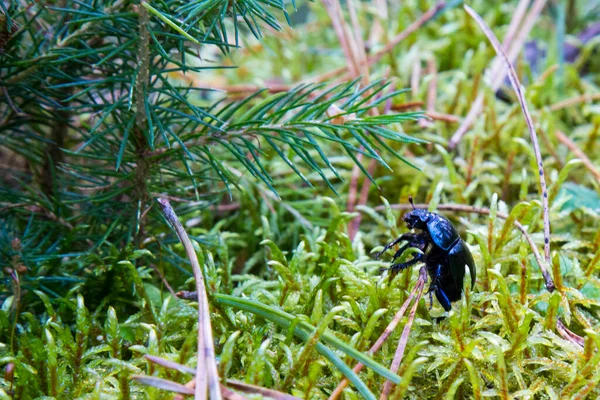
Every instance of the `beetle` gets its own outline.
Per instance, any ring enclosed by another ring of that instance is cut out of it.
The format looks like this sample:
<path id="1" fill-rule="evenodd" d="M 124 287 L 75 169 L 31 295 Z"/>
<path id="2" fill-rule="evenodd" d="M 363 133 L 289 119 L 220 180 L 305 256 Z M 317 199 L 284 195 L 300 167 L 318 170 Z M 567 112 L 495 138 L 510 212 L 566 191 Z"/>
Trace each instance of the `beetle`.
<path id="1" fill-rule="evenodd" d="M 402 241 L 406 242 L 394 255 L 390 267 L 381 270 L 400 271 L 419 262 L 424 263 L 431 281 L 428 291 L 431 300 L 431 292 L 435 293 L 437 299 L 446 311 L 451 311 L 451 303 L 460 299 L 463 289 L 463 281 L 466 266 L 468 266 L 471 276 L 471 285 L 474 286 L 476 278 L 476 267 L 471 253 L 468 247 L 458 234 L 454 226 L 449 220 L 438 214 L 415 208 L 412 197 L 408 200 L 414 209 L 403 216 L 403 220 L 409 229 L 415 229 L 418 233 L 405 233 L 392 242 L 386 245 L 383 250 L 376 255 L 377 260 L 386 251 Z M 396 264 L 393 262 L 409 248 L 416 248 L 422 251 L 406 262 Z"/>

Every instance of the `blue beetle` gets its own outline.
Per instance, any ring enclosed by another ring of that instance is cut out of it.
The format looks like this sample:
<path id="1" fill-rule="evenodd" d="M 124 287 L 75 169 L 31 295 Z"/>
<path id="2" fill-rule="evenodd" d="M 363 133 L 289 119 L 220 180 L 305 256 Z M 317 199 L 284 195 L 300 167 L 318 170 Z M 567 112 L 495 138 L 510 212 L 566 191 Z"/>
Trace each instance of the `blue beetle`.
<path id="1" fill-rule="evenodd" d="M 410 203 L 414 209 L 406 214 L 403 219 L 409 229 L 416 229 L 419 233 L 406 233 L 385 246 L 383 250 L 376 255 L 377 259 L 390 248 L 403 241 L 407 242 L 394 254 L 391 266 L 382 270 L 400 271 L 419 262 L 424 262 L 431 281 L 428 294 L 435 293 L 437 299 L 446 311 L 451 311 L 451 303 L 460 299 L 463 288 L 463 280 L 465 273 L 465 267 L 469 266 L 472 288 L 476 279 L 476 267 L 469 248 L 460 237 L 450 221 L 438 214 L 415 208 L 412 197 L 408 197 Z M 408 248 L 417 248 L 422 251 L 409 260 L 403 263 L 394 264 L 395 260 L 403 254 Z"/>

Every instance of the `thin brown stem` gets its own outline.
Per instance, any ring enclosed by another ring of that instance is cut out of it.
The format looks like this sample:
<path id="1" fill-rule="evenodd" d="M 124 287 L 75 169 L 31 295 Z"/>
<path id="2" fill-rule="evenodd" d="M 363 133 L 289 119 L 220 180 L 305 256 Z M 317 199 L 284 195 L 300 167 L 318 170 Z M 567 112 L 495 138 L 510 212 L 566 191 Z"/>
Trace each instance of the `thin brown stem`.
<path id="1" fill-rule="evenodd" d="M 367 203 L 369 191 L 372 183 L 369 179 L 365 177 L 360 192 L 357 203 L 350 203 L 351 199 L 349 195 L 348 206 L 348 211 L 350 212 L 354 210 L 358 205 L 364 205 Z M 351 240 L 353 240 L 355 236 L 359 229 L 362 218 L 362 214 L 360 214 L 352 219 L 349 224 L 349 231 L 348 233 Z M 376 160 L 371 159 L 368 166 L 368 172 L 371 176 L 375 171 L 377 164 Z M 353 195 L 351 196 L 354 201 L 356 197 L 357 186 L 350 186 L 354 188 L 354 192 L 349 194 Z M 356 176 L 356 182 L 358 179 L 358 175 L 360 171 L 356 165 L 356 174 L 355 176 L 353 168 L 353 180 Z"/>
<path id="2" fill-rule="evenodd" d="M 550 247 L 550 227 L 548 198 L 542 157 L 534 124 L 527 106 L 521 85 L 513 66 L 498 40 L 489 27 L 477 13 L 467 5 L 463 5 L 469 15 L 474 18 L 485 34 L 495 50 L 504 60 L 508 69 L 508 76 L 514 89 L 522 109 L 528 128 L 537 163 L 540 185 L 540 190 L 542 197 L 544 228 L 544 253 L 546 261 L 549 265 L 551 264 Z"/>
<path id="3" fill-rule="evenodd" d="M 441 1 L 426 12 L 416 21 L 411 24 L 403 31 L 398 34 L 383 48 L 375 53 L 374 55 L 368 58 L 367 65 L 370 67 L 382 59 L 385 55 L 393 50 L 398 44 L 420 28 L 421 27 L 432 19 L 437 13 L 445 7 L 446 3 L 445 1 Z M 322 82 L 332 78 L 341 74 L 348 67 L 340 67 L 340 68 L 333 70 L 309 80 L 312 82 Z M 339 80 L 348 80 L 347 74 L 343 75 Z"/>
<path id="4" fill-rule="evenodd" d="M 408 297 L 385 329 L 381 335 L 369 350 L 367 354 L 371 355 L 377 352 L 383 345 L 396 328 L 416 294 L 420 287 L 424 285 L 424 280 L 422 285 L 419 280 L 415 285 Z M 344 389 L 349 383 L 348 379 L 344 378 L 338 385 L 329 398 L 329 400 L 336 400 L 341 394 Z M 362 363 L 357 363 L 352 370 L 356 373 L 360 372 L 364 366 Z M 419 279 L 421 279 L 421 274 L 424 270 L 423 266 L 420 271 Z"/>
<path id="5" fill-rule="evenodd" d="M 348 37 L 343 18 L 339 15 L 337 6 L 338 0 L 322 0 L 326 10 L 332 22 L 333 27 L 335 31 L 345 56 L 347 64 L 346 68 L 348 69 L 350 76 L 355 77 L 359 76 L 359 71 L 357 67 L 353 49 Z"/>
<path id="6" fill-rule="evenodd" d="M 573 106 L 583 103 L 587 102 L 591 102 L 595 100 L 600 100 L 600 93 L 588 93 L 578 96 L 561 101 L 554 104 L 549 107 L 550 111 L 556 111 Z"/>
<path id="7" fill-rule="evenodd" d="M 422 267 L 420 270 L 419 279 L 416 286 L 417 290 L 417 297 L 414 303 L 403 331 L 394 357 L 390 369 L 393 373 L 397 372 L 402 360 L 406 347 L 408 339 L 415 316 L 416 310 L 423 292 L 424 286 L 427 279 L 427 275 L 426 268 Z M 393 382 L 386 380 L 379 400 L 386 400 L 393 386 Z"/>
<path id="8" fill-rule="evenodd" d="M 527 15 L 520 30 L 514 40 L 507 34 L 503 43 L 504 48 L 508 48 L 508 58 L 513 63 L 516 57 L 521 50 L 529 33 L 537 20 L 547 0 L 536 0 Z M 462 123 L 449 141 L 448 146 L 450 149 L 454 149 L 468 131 L 483 109 L 484 93 L 480 92 Z M 496 91 L 500 87 L 508 72 L 498 56 L 492 63 L 489 69 L 489 74 L 492 78 L 492 90 Z M 520 25 L 521 20 L 516 18 L 520 16 L 515 12 L 515 18 L 513 18 L 509 27 L 509 34 Z M 521 0 L 521 3 L 526 2 L 525 7 L 530 0 Z M 523 6 L 519 3 L 518 10 Z"/>
<path id="9" fill-rule="evenodd" d="M 210 312 L 204 279 L 197 256 L 191 241 L 170 204 L 168 200 L 164 199 L 157 199 L 165 217 L 176 233 L 185 250 L 193 271 L 196 283 L 196 290 L 198 294 L 198 333 L 197 342 L 198 358 L 196 371 L 195 399 L 207 399 L 207 388 L 211 399 L 221 400 L 221 398 L 213 338 L 210 320 Z"/>
<path id="10" fill-rule="evenodd" d="M 587 155 L 568 137 L 562 132 L 557 130 L 555 134 L 559 141 L 563 144 L 568 147 L 571 152 L 575 155 L 592 174 L 600 184 L 600 172 L 594 165 Z"/>

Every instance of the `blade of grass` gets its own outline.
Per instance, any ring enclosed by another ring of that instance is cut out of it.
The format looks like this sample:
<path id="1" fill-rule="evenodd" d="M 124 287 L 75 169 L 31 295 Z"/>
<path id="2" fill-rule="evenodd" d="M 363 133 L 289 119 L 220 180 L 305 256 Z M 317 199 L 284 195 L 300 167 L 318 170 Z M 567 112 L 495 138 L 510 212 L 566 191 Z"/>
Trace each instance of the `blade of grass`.
<path id="1" fill-rule="evenodd" d="M 254 313 L 272 321 L 285 328 L 289 327 L 296 317 L 285 312 L 255 301 L 222 294 L 215 294 L 215 300 L 219 303 Z M 396 383 L 400 382 L 401 378 L 371 358 L 343 342 L 330 332 L 326 330 L 322 335 L 323 341 L 366 365 L 378 374 Z M 304 340 L 309 338 L 316 328 L 310 324 L 304 321 L 299 321 L 294 328 L 294 334 Z M 353 384 L 362 383 L 353 371 L 349 368 L 340 360 L 341 364 L 336 366 L 346 375 Z M 332 351 L 321 343 L 316 346 L 318 351 L 332 361 L 330 357 L 338 357 Z"/>

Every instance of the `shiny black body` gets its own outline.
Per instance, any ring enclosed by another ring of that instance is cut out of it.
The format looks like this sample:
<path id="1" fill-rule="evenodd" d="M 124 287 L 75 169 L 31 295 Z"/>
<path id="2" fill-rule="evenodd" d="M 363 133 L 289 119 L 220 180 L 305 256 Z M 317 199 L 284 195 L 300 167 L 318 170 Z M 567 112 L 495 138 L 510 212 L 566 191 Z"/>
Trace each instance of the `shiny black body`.
<path id="1" fill-rule="evenodd" d="M 403 241 L 407 242 L 394 254 L 392 264 L 389 269 L 396 272 L 404 269 L 419 262 L 424 262 L 431 281 L 428 293 L 434 292 L 438 300 L 446 311 L 450 311 L 451 303 L 461 298 L 466 265 L 470 268 L 472 288 L 475 283 L 476 277 L 476 267 L 471 254 L 467 246 L 460 237 L 451 223 L 445 218 L 436 213 L 432 213 L 422 209 L 414 209 L 403 217 L 409 229 L 416 229 L 419 233 L 406 233 L 387 245 L 377 256 L 377 259 L 384 252 L 395 245 Z M 395 264 L 393 263 L 407 248 L 419 248 L 424 254 L 417 254 L 411 259 L 403 263 Z"/>

